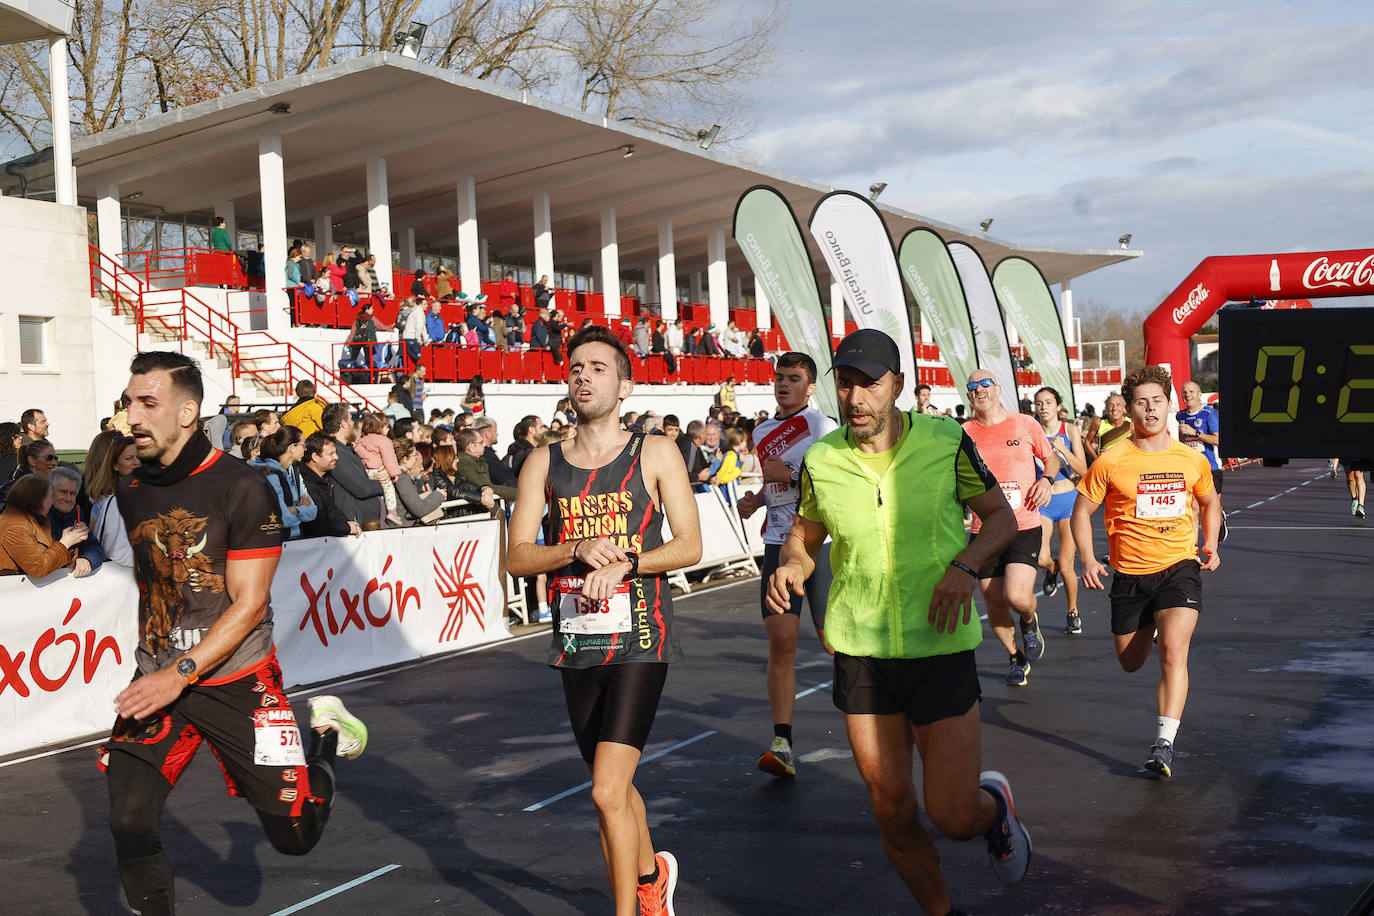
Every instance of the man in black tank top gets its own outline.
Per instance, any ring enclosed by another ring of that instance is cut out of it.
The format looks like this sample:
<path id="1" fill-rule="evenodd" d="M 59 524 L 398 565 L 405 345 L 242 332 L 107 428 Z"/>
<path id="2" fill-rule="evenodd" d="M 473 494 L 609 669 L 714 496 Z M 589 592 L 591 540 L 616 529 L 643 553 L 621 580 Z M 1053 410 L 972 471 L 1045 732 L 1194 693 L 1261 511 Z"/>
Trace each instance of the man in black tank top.
<path id="1" fill-rule="evenodd" d="M 553 573 L 553 626 L 549 663 L 560 671 L 572 726 L 582 756 L 591 772 L 603 848 L 618 916 L 670 913 L 678 866 L 670 852 L 655 853 L 648 830 L 644 803 L 632 780 L 649 733 L 670 662 L 683 658 L 674 625 L 667 573 L 697 563 L 702 551 L 695 500 L 679 453 L 669 439 L 628 433 L 619 428 L 620 405 L 633 389 L 629 359 L 622 344 L 603 328 L 589 326 L 569 340 L 569 397 L 578 420 L 576 439 L 531 451 L 521 468 L 506 564 L 513 577 Z M 547 505 L 544 545 L 534 543 Z M 664 543 L 661 525 L 666 514 L 674 537 Z"/>

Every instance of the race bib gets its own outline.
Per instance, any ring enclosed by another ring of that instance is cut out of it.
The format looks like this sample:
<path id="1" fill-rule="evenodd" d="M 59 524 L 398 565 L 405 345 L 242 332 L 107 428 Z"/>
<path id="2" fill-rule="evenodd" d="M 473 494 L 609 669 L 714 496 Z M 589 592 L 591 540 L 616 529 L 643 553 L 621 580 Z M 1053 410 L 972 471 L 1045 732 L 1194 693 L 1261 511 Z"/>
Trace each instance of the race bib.
<path id="1" fill-rule="evenodd" d="M 1180 477 L 1175 479 L 1145 482 L 1138 484 L 1136 502 L 1136 517 L 1143 519 L 1169 519 L 1185 516 L 1187 509 L 1187 488 L 1186 481 Z"/>
<path id="2" fill-rule="evenodd" d="M 999 482 L 999 485 L 1004 495 L 1011 507 L 1014 511 L 1021 510 L 1024 506 L 1024 500 L 1019 482 Z"/>
<path id="3" fill-rule="evenodd" d="M 288 707 L 259 709 L 254 711 L 254 764 L 280 767 L 289 766 L 302 766 L 306 764 L 300 733 L 292 710 Z"/>
<path id="4" fill-rule="evenodd" d="M 627 632 L 632 629 L 631 616 L 630 582 L 623 581 L 617 584 L 615 593 L 610 599 L 594 600 L 584 597 L 580 591 L 584 580 L 579 577 L 558 577 L 555 586 L 560 595 L 560 632 L 575 634 L 611 634 Z"/>

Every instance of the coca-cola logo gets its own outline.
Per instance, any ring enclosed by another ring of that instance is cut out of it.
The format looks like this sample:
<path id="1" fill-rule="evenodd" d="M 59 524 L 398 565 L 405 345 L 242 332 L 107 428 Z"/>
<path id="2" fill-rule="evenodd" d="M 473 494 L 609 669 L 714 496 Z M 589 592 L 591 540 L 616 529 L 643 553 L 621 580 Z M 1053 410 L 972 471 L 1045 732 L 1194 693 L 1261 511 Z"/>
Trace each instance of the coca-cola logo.
<path id="1" fill-rule="evenodd" d="M 1185 302 L 1173 309 L 1172 316 L 1176 324 L 1180 324 L 1200 306 L 1209 296 L 1209 291 L 1200 282 L 1189 294 Z"/>
<path id="2" fill-rule="evenodd" d="M 1304 286 L 1309 289 L 1332 287 L 1348 288 L 1354 286 L 1364 286 L 1374 284 L 1374 252 L 1362 260 L 1356 261 L 1332 262 L 1325 256 L 1319 257 L 1310 262 L 1303 274 Z"/>

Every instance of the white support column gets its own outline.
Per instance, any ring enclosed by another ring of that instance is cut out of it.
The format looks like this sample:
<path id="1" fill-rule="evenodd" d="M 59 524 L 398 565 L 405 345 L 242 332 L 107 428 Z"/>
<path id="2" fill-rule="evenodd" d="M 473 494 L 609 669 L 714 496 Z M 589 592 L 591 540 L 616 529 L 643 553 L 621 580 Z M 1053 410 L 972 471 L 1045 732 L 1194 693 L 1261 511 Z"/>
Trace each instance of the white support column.
<path id="1" fill-rule="evenodd" d="M 656 262 L 650 262 L 644 266 L 645 279 L 644 284 L 645 288 L 644 301 L 659 303 L 659 298 L 660 291 L 658 266 Z"/>
<path id="2" fill-rule="evenodd" d="M 831 324 L 833 337 L 844 338 L 844 324 L 845 308 L 843 290 L 840 284 L 832 281 L 830 286 Z"/>
<path id="3" fill-rule="evenodd" d="M 216 203 L 214 211 L 216 217 L 223 217 L 226 222 L 226 230 L 229 236 L 233 250 L 238 250 L 238 241 L 236 223 L 235 203 L 231 200 L 223 200 Z"/>
<path id="4" fill-rule="evenodd" d="M 50 40 L 50 86 L 53 163 L 57 204 L 72 206 L 76 205 L 76 186 L 72 161 L 68 81 L 67 38 L 59 37 Z"/>
<path id="5" fill-rule="evenodd" d="M 600 288 L 603 298 L 605 313 L 608 317 L 619 317 L 621 313 L 620 306 L 620 276 L 615 205 L 602 206 L 600 217 L 601 239 L 600 261 L 601 267 Z"/>
<path id="6" fill-rule="evenodd" d="M 480 275 L 482 279 L 490 279 L 492 275 L 490 259 L 490 246 L 488 238 L 482 237 L 479 241 L 480 267 Z"/>
<path id="7" fill-rule="evenodd" d="M 699 271 L 694 271 L 689 274 L 689 296 L 692 303 L 703 302 L 703 292 L 702 273 Z"/>
<path id="8" fill-rule="evenodd" d="M 728 319 L 730 290 L 727 272 L 725 234 L 723 228 L 709 231 L 707 238 L 708 256 L 708 268 L 707 272 L 709 313 L 711 322 L 723 329 Z M 735 280 L 735 287 L 738 292 L 739 280 L 738 276 Z"/>
<path id="9" fill-rule="evenodd" d="M 284 330 L 290 327 L 287 298 L 283 287 L 287 249 L 286 226 L 286 210 L 281 136 L 277 134 L 264 134 L 259 139 L 260 208 L 262 216 L 266 305 L 265 319 L 255 312 L 252 318 L 253 329 Z"/>
<path id="10" fill-rule="evenodd" d="M 1066 279 L 1061 282 L 1061 315 L 1064 337 L 1068 347 L 1079 343 L 1074 336 L 1074 318 L 1073 297 L 1070 280 Z"/>
<path id="11" fill-rule="evenodd" d="M 102 252 L 123 264 L 121 256 L 124 248 L 123 231 L 118 185 L 113 184 L 101 185 L 97 192 L 97 219 L 98 247 Z"/>
<path id="12" fill-rule="evenodd" d="M 662 318 L 668 321 L 673 321 L 678 317 L 676 272 L 672 222 L 670 218 L 658 221 L 658 239 L 659 253 L 657 265 L 658 285 L 658 293 Z"/>
<path id="13" fill-rule="evenodd" d="M 379 283 L 390 287 L 392 283 L 393 255 L 390 222 L 386 157 L 376 157 L 368 160 L 366 166 L 368 218 L 368 253 L 377 255 L 376 278 Z"/>
<path id="14" fill-rule="evenodd" d="M 757 327 L 761 329 L 771 328 L 771 315 L 770 304 L 764 286 L 756 281 L 755 286 L 756 310 L 756 319 Z"/>
<path id="15" fill-rule="evenodd" d="M 546 192 L 537 192 L 533 199 L 534 247 L 534 270 L 535 280 L 544 275 L 549 275 L 551 282 L 554 275 L 554 263 L 551 221 L 550 194 Z"/>
<path id="16" fill-rule="evenodd" d="M 474 177 L 470 175 L 462 175 L 457 180 L 458 239 L 459 257 L 458 269 L 461 290 L 470 297 L 474 297 L 480 293 L 480 281 L 483 274 L 483 268 L 476 213 Z"/>
<path id="17" fill-rule="evenodd" d="M 314 240 L 315 244 L 312 256 L 319 261 L 333 249 L 333 232 L 332 215 L 315 216 L 314 221 Z"/>
<path id="18" fill-rule="evenodd" d="M 399 235 L 401 267 L 408 270 L 414 270 L 417 266 L 416 243 L 415 229 L 411 226 L 400 231 Z"/>

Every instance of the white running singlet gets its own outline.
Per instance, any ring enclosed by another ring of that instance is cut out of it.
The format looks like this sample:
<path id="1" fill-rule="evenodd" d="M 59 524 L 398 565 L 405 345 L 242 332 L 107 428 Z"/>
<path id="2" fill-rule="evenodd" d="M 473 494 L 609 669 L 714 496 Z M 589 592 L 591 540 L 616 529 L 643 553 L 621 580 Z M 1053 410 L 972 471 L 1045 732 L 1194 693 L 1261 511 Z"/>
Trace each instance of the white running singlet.
<path id="1" fill-rule="evenodd" d="M 814 442 L 838 427 L 834 421 L 813 408 L 807 407 L 782 419 L 776 415 L 758 424 L 753 431 L 754 450 L 761 464 L 769 457 L 778 457 L 793 471 L 800 467 L 806 451 Z M 800 496 L 800 487 L 789 482 L 771 482 L 763 485 L 767 509 L 763 538 L 766 544 L 782 545 L 792 525 Z"/>

